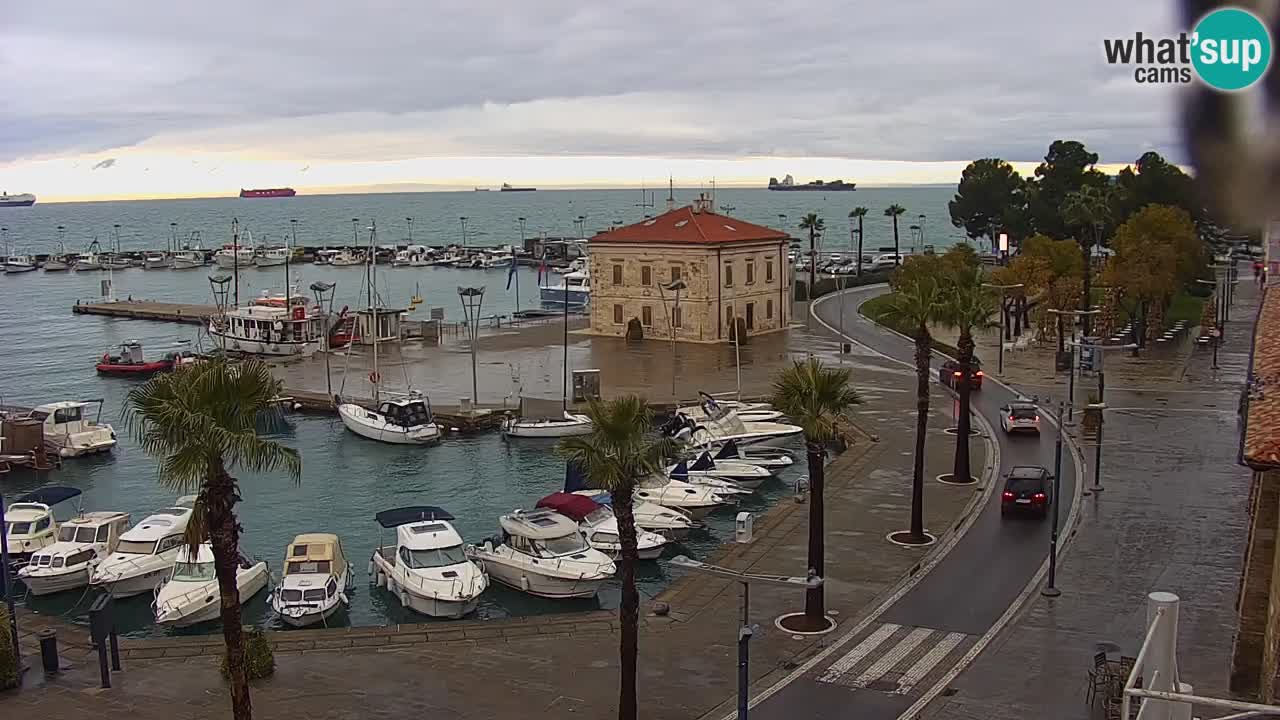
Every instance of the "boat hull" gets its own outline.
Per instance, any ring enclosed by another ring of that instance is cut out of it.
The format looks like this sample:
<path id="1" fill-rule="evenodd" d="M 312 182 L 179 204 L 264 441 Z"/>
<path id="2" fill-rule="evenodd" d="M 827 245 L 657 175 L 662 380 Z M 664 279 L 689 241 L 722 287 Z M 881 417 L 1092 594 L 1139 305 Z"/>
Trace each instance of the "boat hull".
<path id="1" fill-rule="evenodd" d="M 173 366 L 172 361 L 156 361 L 147 363 L 133 364 L 100 363 L 95 366 L 97 372 L 104 375 L 144 377 L 171 370 Z"/>
<path id="2" fill-rule="evenodd" d="M 183 258 L 174 258 L 171 263 L 171 268 L 176 270 L 193 269 L 203 266 L 199 263 L 194 260 Z"/>
<path id="3" fill-rule="evenodd" d="M 530 422 L 517 418 L 503 423 L 503 432 L 510 437 L 541 438 L 557 438 L 579 436 L 590 434 L 593 428 L 591 423 L 578 420 L 552 421 L 536 421 Z"/>
<path id="4" fill-rule="evenodd" d="M 302 628 L 317 624 L 324 623 L 345 606 L 341 601 L 335 601 L 332 605 L 315 611 L 298 614 L 277 611 L 277 615 L 284 624 L 294 628 Z"/>
<path id="5" fill-rule="evenodd" d="M 185 627 L 218 620 L 220 616 L 220 598 L 216 581 L 193 587 L 186 595 L 171 602 L 164 600 L 164 589 L 169 587 L 168 583 L 157 592 L 156 620 L 157 624 L 175 627 Z M 261 562 L 248 569 L 241 569 L 237 574 L 237 582 L 241 603 L 245 602 L 266 587 L 268 580 L 267 563 Z"/>
<path id="6" fill-rule="evenodd" d="M 171 265 L 167 258 L 162 257 L 160 258 L 145 258 L 143 264 L 144 269 L 166 269 Z"/>
<path id="7" fill-rule="evenodd" d="M 540 287 L 540 298 L 543 305 L 561 306 L 564 304 L 565 292 L 562 288 Z M 570 306 L 581 306 L 589 304 L 590 298 L 590 290 L 569 290 L 568 295 L 568 302 Z"/>
<path id="8" fill-rule="evenodd" d="M 319 339 L 307 341 L 267 342 L 234 337 L 210 326 L 209 333 L 218 347 L 225 351 L 233 351 L 256 355 L 279 357 L 308 357 L 315 353 L 320 347 L 321 343 Z"/>
<path id="9" fill-rule="evenodd" d="M 257 267 L 271 267 L 284 265 L 286 262 L 286 258 L 274 258 L 258 257 L 254 259 L 254 265 Z"/>
<path id="10" fill-rule="evenodd" d="M 52 574 L 25 575 L 19 572 L 19 578 L 31 594 L 39 596 L 48 595 L 84 587 L 89 584 L 90 570 L 83 566 L 71 571 Z"/>
<path id="11" fill-rule="evenodd" d="M 483 559 L 484 567 L 490 578 L 507 586 L 534 596 L 555 599 L 586 598 L 594 597 L 608 577 L 585 579 L 556 578 L 527 572 L 524 568 L 503 563 L 492 558 Z"/>
<path id="12" fill-rule="evenodd" d="M 35 265 L 21 264 L 10 264 L 6 263 L 4 266 L 4 272 L 7 274 L 15 274 L 29 272 L 33 271 L 37 269 Z"/>
<path id="13" fill-rule="evenodd" d="M 368 439 L 394 444 L 417 445 L 431 445 L 439 442 L 441 438 L 439 426 L 435 424 L 406 429 L 397 429 L 399 426 L 372 425 L 359 416 L 367 411 L 360 406 L 351 404 L 341 404 L 337 409 L 344 425 L 354 433 Z"/>
<path id="14" fill-rule="evenodd" d="M 47 261 L 44 266 L 45 272 L 54 272 L 69 271 L 72 266 L 68 263 L 60 261 Z"/>
<path id="15" fill-rule="evenodd" d="M 123 599 L 154 591 L 171 571 L 172 566 L 161 567 L 134 575 L 119 578 L 108 581 L 101 581 L 95 580 L 90 583 L 94 586 L 101 589 L 115 599 Z"/>

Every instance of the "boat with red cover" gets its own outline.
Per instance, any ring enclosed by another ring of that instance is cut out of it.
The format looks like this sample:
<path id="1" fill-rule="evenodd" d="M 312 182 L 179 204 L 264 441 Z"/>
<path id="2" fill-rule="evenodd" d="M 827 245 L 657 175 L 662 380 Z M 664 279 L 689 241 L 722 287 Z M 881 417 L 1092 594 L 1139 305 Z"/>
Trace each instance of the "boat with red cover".
<path id="1" fill-rule="evenodd" d="M 566 492 L 557 492 L 540 499 L 535 507 L 551 510 L 578 523 L 581 531 L 590 546 L 615 559 L 621 551 L 620 530 L 612 509 L 608 504 L 602 504 L 590 497 Z M 636 527 L 637 559 L 645 560 L 658 559 L 669 541 L 662 535 Z"/>

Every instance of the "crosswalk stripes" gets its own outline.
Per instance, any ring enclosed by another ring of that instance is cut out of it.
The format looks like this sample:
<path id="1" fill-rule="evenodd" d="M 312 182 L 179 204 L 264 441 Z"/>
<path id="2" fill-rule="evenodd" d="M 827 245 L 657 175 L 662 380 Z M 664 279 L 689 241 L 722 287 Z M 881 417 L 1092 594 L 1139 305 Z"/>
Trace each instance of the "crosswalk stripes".
<path id="1" fill-rule="evenodd" d="M 907 695 L 927 680 L 932 673 L 943 672 L 950 666 L 943 661 L 973 644 L 975 638 L 963 633 L 885 623 L 871 630 L 864 639 L 833 663 L 817 677 L 817 681 L 853 688 Z"/>

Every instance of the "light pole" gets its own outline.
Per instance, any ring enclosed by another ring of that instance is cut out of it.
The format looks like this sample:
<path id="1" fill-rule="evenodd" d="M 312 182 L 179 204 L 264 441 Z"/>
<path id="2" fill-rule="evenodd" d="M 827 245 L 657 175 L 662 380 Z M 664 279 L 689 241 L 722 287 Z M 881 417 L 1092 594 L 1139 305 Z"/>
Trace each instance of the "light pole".
<path id="1" fill-rule="evenodd" d="M 315 296 L 317 305 L 323 314 L 324 320 L 324 333 L 323 348 L 325 356 L 326 378 L 326 386 L 330 400 L 334 399 L 332 391 L 330 363 L 331 348 L 330 341 L 331 333 L 330 324 L 332 312 L 333 291 L 337 284 L 318 281 L 311 284 L 310 288 Z M 324 307 L 327 293 L 328 307 Z"/>
<path id="2" fill-rule="evenodd" d="M 516 317 L 519 314 L 521 309 L 519 291 L 519 274 L 516 253 L 513 251 L 511 260 L 512 264 L 511 274 L 514 279 L 515 285 Z M 525 237 L 526 217 L 517 217 L 520 228 L 520 249 L 522 252 L 525 248 Z"/>
<path id="3" fill-rule="evenodd" d="M 1003 375 L 1003 348 L 1005 340 L 1005 320 L 1006 310 L 1004 306 L 1005 300 L 1005 293 L 1009 290 L 1023 288 L 1024 284 L 1020 283 L 1003 285 L 988 283 L 983 283 L 982 286 L 988 288 L 1000 291 L 1000 310 L 999 314 L 1000 322 L 1000 326 L 998 342 L 998 367 L 997 374 Z"/>
<path id="4" fill-rule="evenodd" d="M 926 231 L 927 215 L 922 213 L 918 215 L 921 239 L 921 245 L 927 245 Z"/>
<path id="5" fill-rule="evenodd" d="M 1086 310 L 1069 310 L 1047 309 L 1048 313 L 1056 315 L 1058 319 L 1058 331 L 1060 342 L 1072 348 L 1070 361 L 1068 367 L 1069 376 L 1068 385 L 1067 412 L 1067 420 L 1071 421 L 1073 417 L 1074 395 L 1074 390 L 1076 370 L 1076 349 L 1080 346 L 1074 339 L 1068 343 L 1062 336 L 1064 330 L 1062 318 L 1064 315 L 1088 317 L 1100 313 L 1098 308 Z"/>
<path id="6" fill-rule="evenodd" d="M 405 217 L 406 221 L 408 230 L 408 245 L 413 246 L 413 217 Z"/>
<path id="7" fill-rule="evenodd" d="M 671 565 L 691 571 L 734 580 L 740 583 L 742 588 L 741 623 L 738 635 L 738 677 L 737 720 L 747 720 L 749 700 L 749 642 L 759 627 L 750 624 L 749 616 L 750 606 L 750 584 L 789 587 L 802 587 L 808 590 L 819 588 L 824 582 L 823 578 L 813 575 L 807 577 L 754 575 L 696 561 L 680 554 L 669 561 Z"/>
<path id="8" fill-rule="evenodd" d="M 1061 591 L 1056 587 L 1056 577 L 1057 553 L 1059 526 L 1059 497 L 1062 453 L 1063 431 L 1063 403 L 1059 400 L 1057 416 L 1057 436 L 1055 442 L 1055 457 L 1053 477 L 1053 495 L 1051 499 L 1052 513 L 1052 521 L 1049 556 L 1049 565 L 1047 585 L 1040 593 L 1047 597 L 1056 597 L 1061 595 Z"/>
<path id="9" fill-rule="evenodd" d="M 474 413 L 478 400 L 477 355 L 477 344 L 478 326 L 485 287 L 458 287 L 457 289 L 464 311 L 464 321 L 466 322 L 470 338 L 470 350 L 472 363 L 473 379 L 472 409 Z"/>
<path id="10" fill-rule="evenodd" d="M 679 292 L 688 287 L 682 278 L 666 284 L 658 285 L 664 308 L 667 312 L 672 358 L 672 365 L 671 374 L 673 402 L 679 402 L 676 393 L 676 379 L 677 375 L 676 366 L 676 327 L 674 323 L 674 319 L 679 310 Z M 674 304 L 669 308 L 666 302 L 665 291 L 674 291 Z"/>
<path id="11" fill-rule="evenodd" d="M 1132 343 L 1121 345 L 1102 345 L 1097 342 L 1097 338 L 1085 338 L 1091 341 L 1086 344 L 1080 344 L 1079 347 L 1088 347 L 1092 348 L 1094 368 L 1097 373 L 1098 381 L 1098 400 L 1096 404 L 1091 404 L 1088 408 L 1098 410 L 1098 427 L 1095 450 L 1093 486 L 1083 491 L 1082 495 L 1088 495 L 1100 492 L 1104 490 L 1100 483 L 1104 418 L 1102 413 L 1105 409 L 1105 384 L 1103 352 L 1113 350 L 1126 350 L 1136 348 L 1136 344 Z"/>
<path id="12" fill-rule="evenodd" d="M 465 251 L 467 245 L 466 226 L 468 218 L 467 216 L 460 216 L 459 218 L 461 229 L 461 233 L 462 245 Z"/>
<path id="13" fill-rule="evenodd" d="M 578 238 L 582 240 L 585 236 L 585 222 L 586 218 L 584 215 L 580 215 L 575 218 L 574 222 L 578 229 Z"/>

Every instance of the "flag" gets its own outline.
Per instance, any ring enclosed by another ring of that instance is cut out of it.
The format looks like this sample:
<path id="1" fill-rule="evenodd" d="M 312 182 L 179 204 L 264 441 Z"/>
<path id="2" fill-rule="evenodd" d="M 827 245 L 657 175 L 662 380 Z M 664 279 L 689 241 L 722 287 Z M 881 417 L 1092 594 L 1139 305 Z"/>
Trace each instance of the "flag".
<path id="1" fill-rule="evenodd" d="M 509 291 L 511 288 L 512 280 L 516 273 L 517 265 L 513 254 L 512 260 L 509 271 L 506 288 Z"/>

